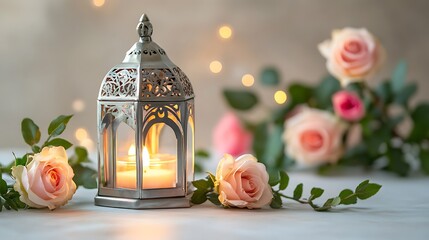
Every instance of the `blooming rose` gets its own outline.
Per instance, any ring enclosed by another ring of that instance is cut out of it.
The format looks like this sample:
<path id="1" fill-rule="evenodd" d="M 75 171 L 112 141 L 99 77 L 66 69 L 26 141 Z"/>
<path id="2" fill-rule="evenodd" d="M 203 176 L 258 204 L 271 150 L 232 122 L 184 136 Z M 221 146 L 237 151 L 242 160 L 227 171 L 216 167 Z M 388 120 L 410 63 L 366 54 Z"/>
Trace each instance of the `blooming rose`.
<path id="1" fill-rule="evenodd" d="M 286 144 L 286 153 L 300 163 L 311 166 L 328 162 L 335 163 L 341 156 L 343 151 L 342 136 L 347 126 L 331 113 L 315 109 L 307 108 L 302 108 L 301 112 L 300 112 L 285 121 L 285 129 L 283 135 L 283 139 Z"/>
<path id="2" fill-rule="evenodd" d="M 47 207 L 51 210 L 64 205 L 71 199 L 76 190 L 76 186 L 72 179 L 74 175 L 73 171 L 69 164 L 66 152 L 63 147 L 44 147 L 41 152 L 29 157 L 30 162 L 25 166 L 16 166 L 12 168 L 12 174 L 16 180 L 14 187 L 15 190 L 20 193 L 20 200 L 29 206 L 35 208 L 42 208 Z"/>
<path id="3" fill-rule="evenodd" d="M 249 150 L 252 143 L 252 135 L 246 130 L 242 126 L 240 121 L 236 115 L 232 113 L 228 113 L 224 115 L 220 121 L 214 129 L 213 138 L 214 145 L 217 151 L 230 154 L 234 156 L 240 155 Z"/>
<path id="4" fill-rule="evenodd" d="M 341 81 L 342 85 L 344 86 L 351 82 L 358 81 L 366 78 L 373 74 L 378 69 L 382 62 L 384 57 L 384 52 L 379 42 L 365 29 L 345 28 L 341 30 L 336 30 L 332 32 L 332 39 L 324 41 L 318 46 L 321 53 L 327 60 L 327 68 L 330 73 Z"/>
<path id="5" fill-rule="evenodd" d="M 365 110 L 364 105 L 362 101 L 359 96 L 355 93 L 350 91 L 343 90 L 338 92 L 333 95 L 332 100 L 335 112 L 339 116 L 344 119 L 351 121 L 357 121 L 361 119 L 365 114 Z"/>
<path id="6" fill-rule="evenodd" d="M 219 201 L 225 206 L 229 206 L 252 209 L 255 208 L 260 208 L 270 203 L 273 197 L 270 185 L 268 183 L 269 177 L 265 167 L 262 163 L 258 163 L 255 157 L 249 154 L 242 155 L 235 160 L 231 155 L 225 154 L 219 163 L 217 168 L 215 185 L 219 194 Z"/>

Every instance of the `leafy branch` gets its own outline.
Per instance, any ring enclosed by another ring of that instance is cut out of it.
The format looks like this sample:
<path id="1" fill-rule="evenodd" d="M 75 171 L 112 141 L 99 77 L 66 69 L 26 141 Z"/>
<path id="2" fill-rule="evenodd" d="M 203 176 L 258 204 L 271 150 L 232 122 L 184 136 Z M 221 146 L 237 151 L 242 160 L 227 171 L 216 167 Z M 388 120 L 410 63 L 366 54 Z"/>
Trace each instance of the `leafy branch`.
<path id="1" fill-rule="evenodd" d="M 285 171 L 280 171 L 276 174 L 271 174 L 269 183 L 272 188 L 273 198 L 269 206 L 274 209 L 278 209 L 283 207 L 283 198 L 289 200 L 308 205 L 318 212 L 328 211 L 337 206 L 342 205 L 347 205 L 356 204 L 358 200 L 365 200 L 375 195 L 380 190 L 381 185 L 375 183 L 371 183 L 367 180 L 363 181 L 356 187 L 354 191 L 350 189 L 345 189 L 341 191 L 339 195 L 326 200 L 322 206 L 314 202 L 314 201 L 322 196 L 325 190 L 321 188 L 313 187 L 308 198 L 302 198 L 304 185 L 301 183 L 296 186 L 292 196 L 284 194 L 284 190 L 286 190 L 289 184 L 289 177 Z M 216 179 L 214 175 L 209 172 L 207 177 L 199 180 L 193 181 L 193 185 L 196 189 L 191 198 L 191 202 L 194 204 L 202 204 L 208 200 L 215 205 L 220 206 L 222 205 L 219 199 L 219 194 L 215 185 Z M 278 189 L 274 189 L 275 186 Z"/>
<path id="2" fill-rule="evenodd" d="M 339 205 L 347 205 L 356 204 L 358 199 L 363 200 L 367 199 L 375 195 L 380 189 L 381 185 L 374 183 L 370 183 L 369 180 L 365 180 L 358 185 L 354 191 L 350 189 L 346 189 L 342 190 L 338 196 L 333 197 L 326 200 L 323 205 L 316 204 L 314 201 L 322 196 L 324 192 L 324 189 L 316 187 L 312 187 L 309 198 L 302 198 L 303 190 L 303 184 L 301 183 L 296 186 L 293 192 L 293 196 L 284 195 L 283 191 L 288 187 L 289 183 L 289 177 L 286 172 L 280 170 L 280 174 L 272 175 L 269 182 L 272 187 L 278 186 L 277 190 L 272 189 L 273 193 L 273 199 L 270 205 L 273 208 L 281 208 L 283 204 L 282 198 L 295 201 L 302 204 L 307 204 L 313 208 L 316 211 L 322 212 L 323 211 L 327 211 Z"/>

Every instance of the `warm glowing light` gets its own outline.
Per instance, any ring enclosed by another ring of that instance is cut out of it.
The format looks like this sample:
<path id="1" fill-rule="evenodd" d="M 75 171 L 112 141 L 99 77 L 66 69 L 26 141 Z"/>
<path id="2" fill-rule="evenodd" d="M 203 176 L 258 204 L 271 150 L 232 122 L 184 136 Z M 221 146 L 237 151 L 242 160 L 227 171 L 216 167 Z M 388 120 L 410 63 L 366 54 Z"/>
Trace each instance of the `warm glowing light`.
<path id="1" fill-rule="evenodd" d="M 254 82 L 254 77 L 250 74 L 245 74 L 242 78 L 242 84 L 247 87 L 249 87 L 253 86 Z"/>
<path id="2" fill-rule="evenodd" d="M 133 144 L 129 147 L 128 154 L 130 156 L 135 156 L 136 154 L 136 148 L 134 144 Z"/>
<path id="3" fill-rule="evenodd" d="M 143 167 L 147 167 L 146 168 L 150 166 L 150 156 L 147 148 L 145 146 L 143 149 Z"/>
<path id="4" fill-rule="evenodd" d="M 73 100 L 72 107 L 75 112 L 81 112 L 85 109 L 85 105 L 84 101 L 80 99 L 76 99 L 74 102 Z"/>
<path id="5" fill-rule="evenodd" d="M 276 91 L 274 95 L 274 100 L 275 100 L 277 104 L 282 104 L 286 102 L 287 98 L 287 96 L 285 92 L 280 90 L 278 91 Z"/>
<path id="6" fill-rule="evenodd" d="M 89 138 L 87 138 L 79 142 L 80 145 L 88 149 L 88 151 L 93 151 L 94 149 L 94 142 Z"/>
<path id="7" fill-rule="evenodd" d="M 83 128 L 78 128 L 75 133 L 75 136 L 78 141 L 83 141 L 88 138 L 88 132 Z"/>
<path id="8" fill-rule="evenodd" d="M 222 64 L 218 61 L 212 61 L 209 66 L 211 72 L 215 73 L 219 73 L 222 69 Z"/>
<path id="9" fill-rule="evenodd" d="M 92 1 L 94 6 L 99 7 L 101 7 L 105 4 L 105 0 L 94 0 Z"/>
<path id="10" fill-rule="evenodd" d="M 229 39 L 232 35 L 232 29 L 228 26 L 223 26 L 219 28 L 219 33 L 220 37 L 221 37 L 225 39 Z"/>

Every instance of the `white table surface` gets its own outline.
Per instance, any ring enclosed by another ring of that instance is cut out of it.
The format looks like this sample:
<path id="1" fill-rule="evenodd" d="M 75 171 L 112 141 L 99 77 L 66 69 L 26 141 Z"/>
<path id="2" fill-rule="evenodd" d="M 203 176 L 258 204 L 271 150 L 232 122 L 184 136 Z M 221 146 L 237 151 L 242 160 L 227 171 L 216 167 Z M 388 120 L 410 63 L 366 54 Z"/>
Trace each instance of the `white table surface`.
<path id="1" fill-rule="evenodd" d="M 0 213 L 0 239 L 128 239 L 322 239 L 418 239 L 429 239 L 429 177 L 421 177 L 402 178 L 383 173 L 373 173 L 369 175 L 354 174 L 331 177 L 322 177 L 310 172 L 290 172 L 291 186 L 303 181 L 306 195 L 312 186 L 322 187 L 326 190 L 322 200 L 336 195 L 342 188 L 353 188 L 363 180 L 368 178 L 383 185 L 379 193 L 372 198 L 351 206 L 340 207 L 331 212 L 318 213 L 306 206 L 290 202 L 281 210 L 266 209 L 256 210 L 228 209 L 219 208 L 208 203 L 190 208 L 180 209 L 135 210 L 119 209 L 94 206 L 93 198 L 96 194 L 96 190 L 79 189 L 67 206 L 53 211 L 34 209 L 15 211 L 4 211 Z M 293 186 L 285 192 L 291 193 Z"/>

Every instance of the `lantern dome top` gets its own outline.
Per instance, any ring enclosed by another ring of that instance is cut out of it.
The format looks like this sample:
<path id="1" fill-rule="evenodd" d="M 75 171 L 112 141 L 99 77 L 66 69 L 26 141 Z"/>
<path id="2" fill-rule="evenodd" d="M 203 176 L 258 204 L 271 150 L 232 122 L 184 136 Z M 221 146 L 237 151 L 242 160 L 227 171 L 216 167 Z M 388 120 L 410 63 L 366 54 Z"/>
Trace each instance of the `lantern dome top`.
<path id="1" fill-rule="evenodd" d="M 140 40 L 134 44 L 126 54 L 122 63 L 117 65 L 108 72 L 104 78 L 101 86 L 98 99 L 109 101 L 122 101 L 126 100 L 135 101 L 182 101 L 194 98 L 194 94 L 192 86 L 188 78 L 181 69 L 172 62 L 168 57 L 166 53 L 159 45 L 152 41 L 153 27 L 147 15 L 143 13 L 136 28 Z"/>

